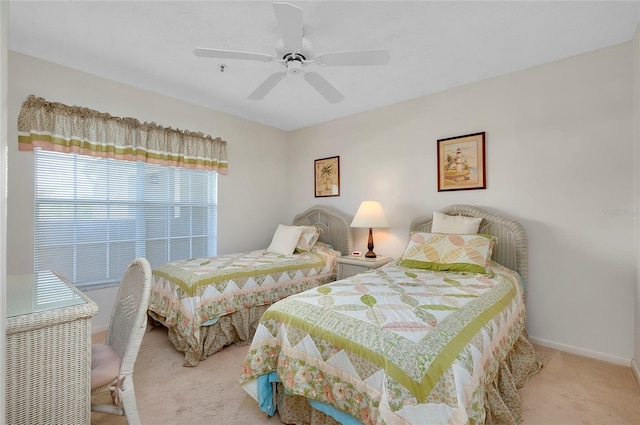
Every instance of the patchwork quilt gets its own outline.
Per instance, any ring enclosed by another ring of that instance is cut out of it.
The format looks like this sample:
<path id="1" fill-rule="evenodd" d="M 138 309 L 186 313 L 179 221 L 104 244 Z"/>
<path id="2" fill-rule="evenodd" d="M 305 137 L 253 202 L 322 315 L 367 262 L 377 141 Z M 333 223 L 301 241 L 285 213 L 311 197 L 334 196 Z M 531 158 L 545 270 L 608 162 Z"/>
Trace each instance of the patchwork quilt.
<path id="1" fill-rule="evenodd" d="M 523 299 L 524 288 L 518 273 L 491 262 L 489 275 L 435 271 L 402 267 L 391 263 L 382 268 L 314 288 L 275 303 L 263 315 L 242 369 L 240 382 L 245 390 L 257 400 L 265 412 L 273 414 L 275 410 L 270 382 L 279 381 L 289 393 L 305 396 L 321 411 L 347 413 L 350 420 L 342 423 L 383 424 L 483 424 L 485 419 L 484 386 L 497 375 L 500 362 L 505 358 L 523 331 L 526 317 Z"/>
<path id="2" fill-rule="evenodd" d="M 341 254 L 322 244 L 317 244 L 310 252 L 285 255 L 269 253 L 264 250 L 258 250 L 206 258 L 199 258 L 170 262 L 154 268 L 149 308 L 157 317 L 161 317 L 164 325 L 177 330 L 192 351 L 197 352 L 202 343 L 201 327 L 215 323 L 219 317 L 233 313 L 242 309 L 271 304 L 290 295 L 298 293 L 321 284 L 335 280 L 336 257 Z"/>

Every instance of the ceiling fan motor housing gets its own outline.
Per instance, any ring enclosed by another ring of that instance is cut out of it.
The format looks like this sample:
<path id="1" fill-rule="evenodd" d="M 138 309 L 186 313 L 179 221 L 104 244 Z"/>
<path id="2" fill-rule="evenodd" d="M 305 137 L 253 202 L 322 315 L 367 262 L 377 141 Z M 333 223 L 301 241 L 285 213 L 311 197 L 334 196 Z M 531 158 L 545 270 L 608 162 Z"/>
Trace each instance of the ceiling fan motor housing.
<path id="1" fill-rule="evenodd" d="M 283 41 L 280 40 L 276 49 L 276 57 L 286 61 L 296 60 L 300 59 L 310 61 L 314 59 L 315 55 L 312 49 L 312 45 L 307 39 L 303 37 L 302 42 L 302 46 L 300 51 L 296 52 L 284 45 Z"/>

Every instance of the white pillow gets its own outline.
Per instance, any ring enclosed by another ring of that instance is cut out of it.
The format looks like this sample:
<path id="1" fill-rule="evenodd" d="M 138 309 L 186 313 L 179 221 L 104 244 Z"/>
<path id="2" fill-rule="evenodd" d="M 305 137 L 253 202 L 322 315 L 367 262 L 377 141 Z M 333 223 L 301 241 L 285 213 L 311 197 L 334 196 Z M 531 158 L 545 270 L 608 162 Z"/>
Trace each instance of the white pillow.
<path id="1" fill-rule="evenodd" d="M 431 232 L 436 233 L 465 234 L 477 234 L 482 220 L 482 218 L 476 218 L 461 216 L 451 216 L 438 212 L 434 212 Z"/>
<path id="2" fill-rule="evenodd" d="M 271 243 L 267 249 L 267 252 L 284 255 L 289 255 L 293 253 L 300 238 L 303 229 L 299 226 L 291 226 L 279 224 L 274 235 Z"/>

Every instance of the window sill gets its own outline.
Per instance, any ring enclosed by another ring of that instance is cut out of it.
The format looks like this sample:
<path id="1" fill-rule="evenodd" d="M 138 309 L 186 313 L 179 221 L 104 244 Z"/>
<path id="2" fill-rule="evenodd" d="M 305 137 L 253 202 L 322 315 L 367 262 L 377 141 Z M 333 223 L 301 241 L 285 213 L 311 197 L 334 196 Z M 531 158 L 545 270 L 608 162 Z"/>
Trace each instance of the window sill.
<path id="1" fill-rule="evenodd" d="M 119 286 L 119 282 L 107 282 L 98 284 L 82 285 L 75 285 L 79 290 L 83 292 L 87 292 L 96 290 L 105 289 L 111 288 Z"/>

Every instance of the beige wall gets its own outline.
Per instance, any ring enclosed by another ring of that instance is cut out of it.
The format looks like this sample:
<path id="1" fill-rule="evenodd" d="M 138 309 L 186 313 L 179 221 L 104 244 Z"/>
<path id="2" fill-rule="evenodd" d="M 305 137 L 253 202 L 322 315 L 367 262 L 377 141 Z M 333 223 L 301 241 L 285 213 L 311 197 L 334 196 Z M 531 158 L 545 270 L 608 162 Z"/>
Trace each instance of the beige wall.
<path id="1" fill-rule="evenodd" d="M 467 203 L 513 217 L 524 224 L 529 238 L 529 270 L 528 329 L 535 342 L 628 365 L 633 356 L 635 264 L 633 252 L 633 198 L 632 43 L 627 43 L 375 110 L 289 133 L 289 173 L 300 178 L 288 179 L 289 214 L 314 202 L 332 205 L 352 215 L 363 199 L 380 200 L 391 222 L 391 229 L 374 231 L 376 253 L 400 256 L 406 243 L 411 219 L 452 203 Z M 436 192 L 436 140 L 481 131 L 487 132 L 487 190 Z M 340 155 L 341 197 L 313 199 L 313 159 Z M 366 231 L 357 230 L 355 249 L 366 249 Z"/>
<path id="2" fill-rule="evenodd" d="M 529 310 L 529 332 L 535 342 L 626 365 L 634 355 L 634 302 L 636 257 L 633 253 L 634 162 L 633 153 L 633 44 L 627 43 L 598 51 L 288 133 L 18 54 L 9 51 L 9 122 L 16 122 L 21 102 L 31 93 L 53 100 L 172 126 L 218 135 L 229 141 L 230 174 L 220 178 L 219 252 L 230 252 L 267 244 L 273 231 L 263 224 L 290 220 L 294 214 L 313 204 L 332 205 L 352 215 L 362 199 L 380 199 L 390 219 L 393 228 L 375 232 L 376 253 L 399 256 L 406 242 L 410 219 L 452 203 L 468 203 L 519 219 L 528 230 L 530 255 Z M 33 176 L 32 154 L 17 151 L 16 144 L 9 143 L 9 200 L 8 268 L 11 273 L 29 273 L 33 255 Z M 436 190 L 436 140 L 479 131 L 487 132 L 487 190 L 440 192 Z M 313 159 L 341 155 L 341 197 L 313 198 Z M 110 311 L 111 290 L 89 294 L 106 311 Z M 365 249 L 367 233 L 357 229 L 356 249 Z M 17 140 L 13 125 L 8 140 Z M 260 184 L 268 174 L 269 184 Z"/>
<path id="3" fill-rule="evenodd" d="M 276 129 L 102 78 L 14 52 L 9 52 L 9 71 L 8 122 L 14 124 L 9 127 L 8 240 L 10 249 L 7 253 L 8 274 L 30 273 L 33 269 L 33 153 L 17 151 L 17 118 L 23 101 L 31 94 L 70 105 L 82 106 L 123 117 L 134 117 L 142 121 L 152 121 L 164 126 L 202 132 L 214 136 L 219 136 L 228 142 L 229 174 L 218 178 L 218 198 L 220 202 L 218 213 L 218 253 L 234 252 L 267 246 L 277 225 L 286 214 L 286 193 L 287 167 L 282 158 L 286 157 L 286 133 Z M 107 325 L 115 293 L 115 288 L 87 292 L 99 304 L 100 312 L 93 322 L 95 330 Z"/>

